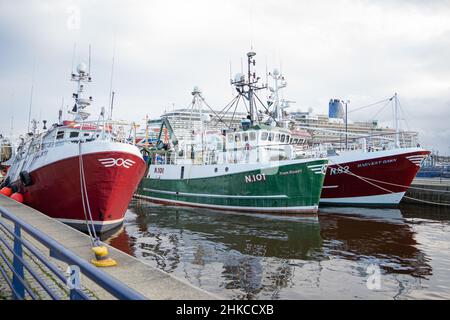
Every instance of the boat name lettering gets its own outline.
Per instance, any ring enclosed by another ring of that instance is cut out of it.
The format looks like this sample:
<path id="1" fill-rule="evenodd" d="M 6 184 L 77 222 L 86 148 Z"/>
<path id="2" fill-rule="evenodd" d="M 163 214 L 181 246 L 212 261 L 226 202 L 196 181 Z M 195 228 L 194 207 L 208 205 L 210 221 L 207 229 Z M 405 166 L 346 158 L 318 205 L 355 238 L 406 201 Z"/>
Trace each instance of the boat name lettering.
<path id="1" fill-rule="evenodd" d="M 98 159 L 99 162 L 105 167 L 111 167 L 116 166 L 120 167 L 123 166 L 123 167 L 128 169 L 128 168 L 132 167 L 135 162 L 136 161 L 134 161 L 130 159 L 116 158 L 118 159 L 112 158 L 105 158 L 103 159 Z"/>
<path id="2" fill-rule="evenodd" d="M 298 174 L 302 172 L 302 170 L 300 169 L 298 170 L 293 170 L 285 171 L 281 171 L 280 170 L 279 175 L 283 175 Z"/>
<path id="3" fill-rule="evenodd" d="M 349 166 L 343 166 L 345 167 L 331 168 L 330 166 L 330 175 L 334 175 L 346 173 L 346 174 L 349 173 Z"/>
<path id="4" fill-rule="evenodd" d="M 155 167 L 154 169 L 154 173 L 159 174 L 164 174 L 164 167 Z"/>
<path id="5" fill-rule="evenodd" d="M 397 161 L 397 158 L 392 158 L 394 159 L 389 159 L 373 161 L 369 162 L 361 163 L 357 165 L 358 168 L 372 166 L 388 164 L 392 163 Z"/>
<path id="6" fill-rule="evenodd" d="M 245 183 L 251 183 L 259 181 L 265 181 L 266 179 L 266 178 L 265 174 L 256 174 L 252 175 L 249 175 L 245 176 Z"/>

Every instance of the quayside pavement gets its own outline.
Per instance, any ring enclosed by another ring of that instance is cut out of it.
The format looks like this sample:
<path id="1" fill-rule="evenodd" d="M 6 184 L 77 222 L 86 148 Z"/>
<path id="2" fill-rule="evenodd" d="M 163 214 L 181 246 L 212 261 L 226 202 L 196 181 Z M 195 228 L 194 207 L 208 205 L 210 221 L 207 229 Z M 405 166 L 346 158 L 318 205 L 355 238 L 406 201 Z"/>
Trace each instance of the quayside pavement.
<path id="1" fill-rule="evenodd" d="M 172 276 L 106 244 L 108 248 L 110 257 L 117 261 L 117 266 L 100 269 L 150 300 L 211 300 L 220 299 L 221 297 L 214 295 L 192 285 L 186 281 Z M 49 217 L 38 211 L 0 194 L 0 207 L 4 208 L 21 220 L 36 228 L 62 245 L 67 249 L 84 260 L 89 261 L 94 257 L 89 236 L 58 221 Z M 81 288 L 91 299 L 115 299 L 112 295 L 85 276 L 81 275 Z M 24 232 L 22 236 L 37 248 L 62 271 L 66 271 L 68 265 L 63 262 L 50 257 L 49 250 Z M 0 299 L 11 297 L 6 286 L 0 286 Z M 47 279 L 54 288 L 58 289 L 62 292 L 67 291 L 63 284 Z M 41 271 L 38 263 L 35 271 L 46 277 L 46 273 Z M 40 298 L 46 299 L 45 292 L 35 292 Z M 34 279 L 25 277 L 29 283 L 32 287 Z M 5 223 L 13 224 L 4 218 L 0 217 Z M 0 245 L 0 249 L 5 253 L 6 249 Z M 0 274 L 0 282 L 5 281 Z M 30 259 L 25 256 L 25 260 Z"/>

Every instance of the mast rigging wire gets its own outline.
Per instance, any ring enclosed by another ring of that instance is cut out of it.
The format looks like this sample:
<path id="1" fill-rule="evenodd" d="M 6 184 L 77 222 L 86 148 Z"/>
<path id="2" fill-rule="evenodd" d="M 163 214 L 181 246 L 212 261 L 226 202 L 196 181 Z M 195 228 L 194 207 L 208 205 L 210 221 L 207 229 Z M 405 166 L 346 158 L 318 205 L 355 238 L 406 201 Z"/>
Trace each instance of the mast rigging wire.
<path id="1" fill-rule="evenodd" d="M 346 113 L 350 113 L 358 111 L 363 109 L 368 108 L 375 105 L 388 101 L 391 101 L 393 97 L 389 97 L 391 98 L 387 98 L 368 105 L 362 106 L 349 111 Z"/>

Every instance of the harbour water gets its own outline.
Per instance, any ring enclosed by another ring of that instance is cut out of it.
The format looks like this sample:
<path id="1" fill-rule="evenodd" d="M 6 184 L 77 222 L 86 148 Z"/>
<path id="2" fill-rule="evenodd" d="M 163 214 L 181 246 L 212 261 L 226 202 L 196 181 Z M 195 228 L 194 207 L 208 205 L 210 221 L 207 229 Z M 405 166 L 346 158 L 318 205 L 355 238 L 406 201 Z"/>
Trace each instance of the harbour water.
<path id="1" fill-rule="evenodd" d="M 129 207 L 123 227 L 107 240 L 111 245 L 140 259 L 151 265 L 188 281 L 194 285 L 229 299 L 450 299 L 450 210 L 410 205 L 394 209 L 332 208 L 321 209 L 318 218 L 304 218 L 300 216 L 288 216 L 241 214 L 194 209 L 174 208 L 154 205 L 145 201 L 133 200 Z"/>

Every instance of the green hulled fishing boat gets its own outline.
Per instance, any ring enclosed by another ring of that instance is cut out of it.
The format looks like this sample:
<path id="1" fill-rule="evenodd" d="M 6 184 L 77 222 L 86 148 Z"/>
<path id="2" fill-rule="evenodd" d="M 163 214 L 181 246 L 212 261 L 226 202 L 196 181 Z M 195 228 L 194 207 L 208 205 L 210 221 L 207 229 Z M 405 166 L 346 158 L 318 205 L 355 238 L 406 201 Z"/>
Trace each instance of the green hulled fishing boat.
<path id="1" fill-rule="evenodd" d="M 207 208 L 220 210 L 261 213 L 265 212 L 278 213 L 317 213 L 319 201 L 328 160 L 310 157 L 296 158 L 293 148 L 289 143 L 291 137 L 288 130 L 277 126 L 269 126 L 258 123 L 259 118 L 255 111 L 256 107 L 255 91 L 265 87 L 257 87 L 257 79 L 250 69 L 254 62 L 254 52 L 249 52 L 248 57 L 248 77 L 238 74 L 232 82 L 239 93 L 235 100 L 236 106 L 240 98 L 247 99 L 249 107 L 249 116 L 241 121 L 241 127 L 215 132 L 205 130 L 207 120 L 202 115 L 201 111 L 204 100 L 198 87 L 193 90 L 192 110 L 200 110 L 201 128 L 191 139 L 177 139 L 170 123 L 166 118 L 162 118 L 158 141 L 153 148 L 144 148 L 149 166 L 147 174 L 139 185 L 136 196 L 161 204 Z"/>

